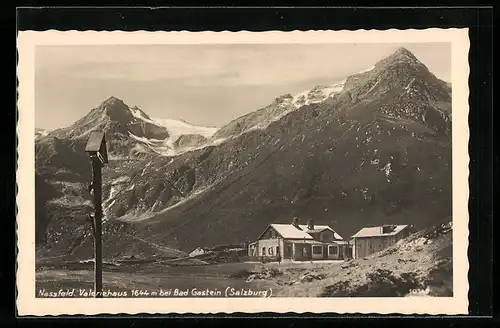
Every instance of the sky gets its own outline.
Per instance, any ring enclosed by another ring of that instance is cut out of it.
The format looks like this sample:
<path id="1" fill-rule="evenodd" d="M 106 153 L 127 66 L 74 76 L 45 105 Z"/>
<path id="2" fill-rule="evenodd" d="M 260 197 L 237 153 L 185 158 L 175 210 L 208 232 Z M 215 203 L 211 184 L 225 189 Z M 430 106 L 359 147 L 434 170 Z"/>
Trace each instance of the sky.
<path id="1" fill-rule="evenodd" d="M 267 106 L 278 96 L 289 93 L 293 95 L 321 84 L 333 84 L 342 80 L 347 76 L 371 67 L 379 60 L 390 55 L 399 47 L 406 47 L 439 78 L 451 83 L 451 47 L 449 43 L 420 43 L 392 44 L 210 44 L 188 45 L 107 45 L 83 46 L 37 46 L 35 54 L 35 125 L 39 128 L 52 129 L 69 126 L 112 95 L 121 99 L 129 106 L 137 106 L 152 117 L 179 119 L 198 125 L 219 127 L 240 116 Z"/>

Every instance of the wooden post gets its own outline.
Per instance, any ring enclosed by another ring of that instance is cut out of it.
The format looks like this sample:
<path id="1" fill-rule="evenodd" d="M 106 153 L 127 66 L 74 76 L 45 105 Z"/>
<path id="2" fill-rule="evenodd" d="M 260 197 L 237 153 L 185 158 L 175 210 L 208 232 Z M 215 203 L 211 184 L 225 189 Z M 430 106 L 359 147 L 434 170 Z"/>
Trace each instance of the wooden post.
<path id="1" fill-rule="evenodd" d="M 93 176 L 94 206 L 95 211 L 94 222 L 94 258 L 95 280 L 94 290 L 96 294 L 96 298 L 102 298 L 102 165 L 100 160 L 96 157 L 92 159 Z"/>
<path id="2" fill-rule="evenodd" d="M 89 189 L 89 192 L 93 191 L 94 215 L 93 225 L 94 239 L 94 258 L 95 280 L 94 290 L 96 298 L 103 298 L 102 294 L 103 290 L 102 285 L 102 219 L 103 215 L 102 210 L 102 166 L 108 163 L 107 149 L 105 135 L 103 131 L 96 130 L 91 132 L 85 148 L 85 151 L 89 154 L 92 167 L 92 171 L 93 175 L 92 180 L 92 184 Z"/>

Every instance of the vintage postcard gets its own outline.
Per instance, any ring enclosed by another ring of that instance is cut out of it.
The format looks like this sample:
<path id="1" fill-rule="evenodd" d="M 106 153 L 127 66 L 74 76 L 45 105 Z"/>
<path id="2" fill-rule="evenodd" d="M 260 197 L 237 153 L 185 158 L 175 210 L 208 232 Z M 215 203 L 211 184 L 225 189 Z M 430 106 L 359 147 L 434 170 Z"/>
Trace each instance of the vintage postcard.
<path id="1" fill-rule="evenodd" d="M 18 127 L 18 213 L 17 304 L 19 315 L 150 313 L 160 314 L 257 312 L 293 313 L 468 314 L 468 113 L 469 42 L 467 29 L 389 30 L 382 31 L 208 32 L 122 32 L 70 31 L 20 32 L 18 39 L 19 118 Z"/>

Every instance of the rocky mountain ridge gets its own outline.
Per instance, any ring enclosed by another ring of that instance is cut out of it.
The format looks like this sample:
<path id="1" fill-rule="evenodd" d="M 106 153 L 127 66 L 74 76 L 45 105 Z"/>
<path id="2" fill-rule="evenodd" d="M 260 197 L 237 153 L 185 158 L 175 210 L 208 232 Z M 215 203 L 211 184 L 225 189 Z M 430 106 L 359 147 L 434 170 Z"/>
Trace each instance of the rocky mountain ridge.
<path id="1" fill-rule="evenodd" d="M 111 156 L 140 158 L 161 155 L 171 156 L 191 149 L 180 146 L 187 144 L 191 147 L 197 146 L 216 132 L 216 128 L 195 126 L 182 121 L 159 119 L 152 118 L 136 106 L 130 107 L 121 100 L 115 97 L 110 97 L 79 120 L 70 126 L 47 133 L 44 137 L 51 137 L 63 140 L 71 140 L 76 144 L 83 144 L 91 131 L 98 129 L 106 131 L 108 138 L 108 149 Z M 180 142 L 181 138 L 185 139 L 187 135 L 192 142 Z"/>
<path id="2" fill-rule="evenodd" d="M 247 238 L 256 238 L 267 224 L 288 222 L 291 217 L 313 218 L 319 223 L 337 222 L 335 228 L 343 235 L 349 236 L 362 226 L 386 223 L 408 223 L 424 226 L 451 215 L 451 91 L 446 83 L 438 79 L 407 50 L 401 49 L 376 64 L 372 69 L 346 78 L 345 82 L 326 97 L 309 98 L 309 104 L 297 105 L 297 98 L 290 95 L 279 97 L 269 106 L 230 123 L 207 137 L 188 135 L 176 140 L 178 147 L 192 147 L 189 151 L 167 156 L 152 152 L 145 155 L 116 157 L 104 171 L 105 238 L 110 246 L 105 255 L 116 256 L 140 245 L 147 246 L 149 254 L 165 253 L 164 249 L 178 249 L 188 251 L 196 247 L 230 243 L 240 243 Z M 90 257 L 92 248 L 86 213 L 91 210 L 85 191 L 78 186 L 90 178 L 88 159 L 73 147 L 84 126 L 91 126 L 94 118 L 103 114 L 95 109 L 91 117 L 70 128 L 37 140 L 37 218 L 37 241 L 41 254 L 69 253 L 81 259 Z M 150 138 L 170 132 L 135 121 L 136 115 L 122 120 L 130 124 L 137 137 Z M 125 134 L 108 121 L 102 126 L 110 136 L 110 145 Z M 142 110 L 137 116 L 149 118 Z M 108 110 L 109 102 L 100 109 Z M 121 107 L 129 107 L 114 100 Z"/>

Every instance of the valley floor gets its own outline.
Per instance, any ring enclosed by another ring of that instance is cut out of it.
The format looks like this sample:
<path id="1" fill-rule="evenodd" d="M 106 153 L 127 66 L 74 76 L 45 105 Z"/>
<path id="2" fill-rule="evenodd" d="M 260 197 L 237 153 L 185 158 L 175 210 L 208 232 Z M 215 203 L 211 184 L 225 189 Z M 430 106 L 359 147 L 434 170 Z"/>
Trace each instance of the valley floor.
<path id="1" fill-rule="evenodd" d="M 207 290 L 224 292 L 226 288 L 261 290 L 267 289 L 275 284 L 265 281 L 256 281 L 248 284 L 245 280 L 229 278 L 232 273 L 239 270 L 254 270 L 256 264 L 244 263 L 226 263 L 220 264 L 197 266 L 183 266 L 173 267 L 156 264 L 137 265 L 105 270 L 103 274 L 103 289 L 112 291 L 120 295 L 126 292 L 128 297 L 152 297 L 151 293 L 155 292 L 172 290 L 172 298 L 175 289 L 182 291 L 195 289 L 199 291 Z M 88 290 L 93 288 L 94 274 L 92 269 L 41 269 L 36 272 L 36 289 L 37 297 L 41 296 L 40 292 L 55 292 L 76 289 L 76 297 L 78 297 L 78 290 Z M 133 290 L 143 291 L 144 294 L 136 296 L 132 295 Z"/>

